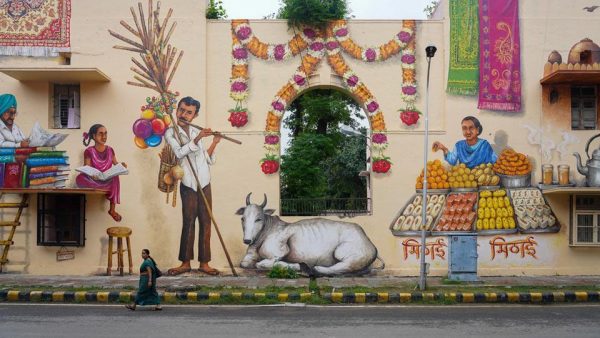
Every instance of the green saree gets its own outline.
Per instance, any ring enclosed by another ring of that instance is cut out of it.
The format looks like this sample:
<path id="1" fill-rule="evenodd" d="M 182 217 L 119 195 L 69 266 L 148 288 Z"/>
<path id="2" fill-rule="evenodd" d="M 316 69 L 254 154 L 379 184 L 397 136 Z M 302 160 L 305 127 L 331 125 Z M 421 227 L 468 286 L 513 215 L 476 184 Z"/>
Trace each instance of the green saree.
<path id="1" fill-rule="evenodd" d="M 140 305 L 156 305 L 160 304 L 160 299 L 156 287 L 156 267 L 152 260 L 148 258 L 144 261 L 140 267 L 140 271 L 139 288 L 135 300 L 135 304 Z M 149 266 L 151 270 L 151 277 L 146 274 L 141 274 L 146 272 Z M 148 287 L 148 278 L 151 278 L 152 282 L 151 287 Z"/>
<path id="2" fill-rule="evenodd" d="M 448 76 L 447 93 L 457 95 L 476 95 L 478 91 L 479 75 L 479 30 L 478 7 L 478 0 L 453 0 L 449 2 L 450 12 L 450 58 Z"/>

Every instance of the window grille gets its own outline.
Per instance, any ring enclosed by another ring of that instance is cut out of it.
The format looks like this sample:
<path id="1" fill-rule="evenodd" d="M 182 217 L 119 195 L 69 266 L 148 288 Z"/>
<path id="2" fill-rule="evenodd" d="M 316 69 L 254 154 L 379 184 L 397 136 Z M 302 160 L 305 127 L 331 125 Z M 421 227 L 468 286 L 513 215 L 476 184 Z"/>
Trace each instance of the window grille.
<path id="1" fill-rule="evenodd" d="M 571 235 L 571 245 L 600 246 L 600 195 L 576 195 L 574 199 Z"/>
<path id="2" fill-rule="evenodd" d="M 571 125 L 573 130 L 584 130 L 597 129 L 597 110 L 596 105 L 597 99 L 596 88 L 588 86 L 573 86 L 571 89 Z"/>
<path id="3" fill-rule="evenodd" d="M 72 85 L 54 84 L 53 97 L 53 127 L 59 129 L 80 129 L 80 84 Z"/>

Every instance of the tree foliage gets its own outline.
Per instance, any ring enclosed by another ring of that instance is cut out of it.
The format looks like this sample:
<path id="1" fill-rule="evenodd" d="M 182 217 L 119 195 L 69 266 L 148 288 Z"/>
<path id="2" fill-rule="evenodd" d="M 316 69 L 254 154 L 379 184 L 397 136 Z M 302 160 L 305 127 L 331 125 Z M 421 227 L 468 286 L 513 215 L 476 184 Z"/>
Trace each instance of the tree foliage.
<path id="1" fill-rule="evenodd" d="M 432 0 L 431 3 L 426 6 L 423 11 L 426 15 L 428 19 L 432 17 L 433 14 L 437 8 L 439 6 L 440 2 L 439 0 Z"/>
<path id="2" fill-rule="evenodd" d="M 289 107 L 290 114 L 284 121 L 287 128 L 291 130 L 291 142 L 286 154 L 282 155 L 281 174 L 281 198 L 350 198 L 366 196 L 366 183 L 364 179 L 358 176 L 359 171 L 366 169 L 366 137 L 344 135 L 339 126 L 344 125 L 354 129 L 359 129 L 357 118 L 364 118 L 360 113 L 358 105 L 349 97 L 335 90 L 321 89 L 307 92 L 295 100 Z M 367 133 L 363 128 L 362 132 Z"/>
<path id="3" fill-rule="evenodd" d="M 205 17 L 208 19 L 223 19 L 227 18 L 227 14 L 225 9 L 223 6 L 222 0 L 210 0 L 208 5 L 206 9 Z"/>
<path id="4" fill-rule="evenodd" d="M 346 0 L 281 0 L 282 5 L 277 13 L 276 17 L 280 19 L 287 19 L 289 27 L 312 26 L 310 27 L 324 28 L 330 20 L 345 19 L 350 13 Z"/>

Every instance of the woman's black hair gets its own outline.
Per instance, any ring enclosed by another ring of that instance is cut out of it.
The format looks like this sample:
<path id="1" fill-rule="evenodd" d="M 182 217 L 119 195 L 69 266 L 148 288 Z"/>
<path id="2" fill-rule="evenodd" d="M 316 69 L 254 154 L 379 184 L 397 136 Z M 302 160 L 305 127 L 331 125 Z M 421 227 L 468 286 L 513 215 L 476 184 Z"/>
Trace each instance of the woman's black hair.
<path id="1" fill-rule="evenodd" d="M 101 124 L 95 124 L 91 126 L 88 133 L 84 133 L 83 138 L 83 144 L 84 146 L 88 146 L 95 135 L 101 127 L 105 127 Z"/>
<path id="2" fill-rule="evenodd" d="M 483 130 L 483 128 L 480 122 L 476 117 L 472 116 L 466 116 L 466 117 L 462 119 L 461 123 L 468 120 L 468 121 L 472 121 L 474 125 L 478 130 L 478 135 L 481 135 Z"/>
<path id="3" fill-rule="evenodd" d="M 150 255 L 150 251 L 148 249 L 144 249 L 141 251 L 145 252 L 152 261 L 155 267 L 156 266 L 157 266 L 156 262 L 154 260 Z"/>

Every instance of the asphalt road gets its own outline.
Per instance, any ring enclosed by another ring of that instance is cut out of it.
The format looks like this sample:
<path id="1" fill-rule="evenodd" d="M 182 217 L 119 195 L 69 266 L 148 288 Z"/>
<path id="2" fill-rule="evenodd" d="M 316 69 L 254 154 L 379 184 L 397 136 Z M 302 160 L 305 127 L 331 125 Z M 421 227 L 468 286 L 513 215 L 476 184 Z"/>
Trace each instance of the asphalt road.
<path id="1" fill-rule="evenodd" d="M 600 305 L 562 305 L 530 306 L 526 305 L 506 306 L 502 305 L 434 306 L 256 306 L 164 306 L 164 310 L 160 312 L 145 310 L 129 311 L 122 306 L 112 305 L 71 305 L 7 304 L 0 304 L 0 337 L 234 337 L 433 337 L 438 338 L 463 337 L 595 337 L 600 337 Z"/>

